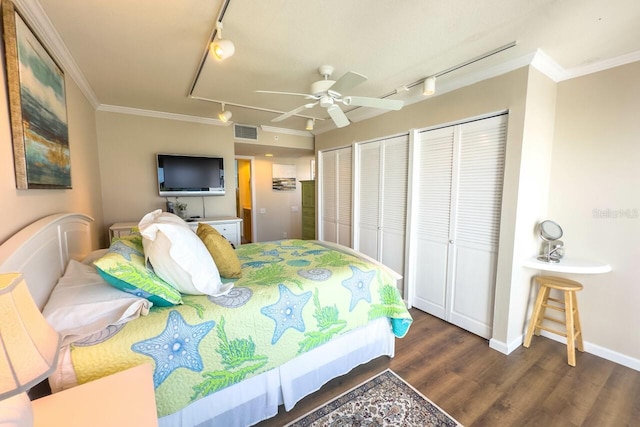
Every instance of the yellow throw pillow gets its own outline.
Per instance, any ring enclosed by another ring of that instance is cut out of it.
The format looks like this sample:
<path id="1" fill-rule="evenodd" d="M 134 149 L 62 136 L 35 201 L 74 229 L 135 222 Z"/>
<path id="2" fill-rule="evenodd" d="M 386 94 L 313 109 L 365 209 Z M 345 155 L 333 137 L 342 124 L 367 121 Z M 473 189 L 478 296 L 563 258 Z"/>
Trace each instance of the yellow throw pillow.
<path id="1" fill-rule="evenodd" d="M 227 278 L 241 278 L 241 267 L 240 262 L 235 251 L 228 240 L 221 235 L 215 228 L 207 224 L 199 223 L 196 234 L 201 239 L 211 255 L 215 263 L 219 270 L 221 276 Z"/>

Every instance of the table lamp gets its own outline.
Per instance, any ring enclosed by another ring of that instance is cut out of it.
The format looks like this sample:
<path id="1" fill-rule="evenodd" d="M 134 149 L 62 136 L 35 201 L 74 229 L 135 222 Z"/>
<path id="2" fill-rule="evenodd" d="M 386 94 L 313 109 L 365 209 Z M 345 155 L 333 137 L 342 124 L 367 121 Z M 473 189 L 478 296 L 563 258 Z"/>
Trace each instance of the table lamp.
<path id="1" fill-rule="evenodd" d="M 49 325 L 40 312 L 30 294 L 23 276 L 18 273 L 0 274 L 0 426 L 33 426 L 33 412 L 30 400 L 26 392 L 31 388 L 49 376 L 56 366 L 60 339 L 59 334 Z"/>

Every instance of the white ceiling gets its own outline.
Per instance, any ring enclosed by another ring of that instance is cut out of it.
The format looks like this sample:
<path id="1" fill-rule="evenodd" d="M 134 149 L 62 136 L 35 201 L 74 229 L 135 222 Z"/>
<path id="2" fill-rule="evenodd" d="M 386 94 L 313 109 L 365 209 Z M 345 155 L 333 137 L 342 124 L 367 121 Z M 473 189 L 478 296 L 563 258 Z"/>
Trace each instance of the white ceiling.
<path id="1" fill-rule="evenodd" d="M 304 132 L 305 117 L 293 117 L 273 124 L 272 119 L 309 101 L 297 96 L 260 94 L 255 90 L 268 90 L 309 93 L 311 83 L 320 79 L 316 69 L 325 63 L 335 67 L 334 80 L 351 70 L 367 76 L 369 80 L 350 91 L 349 95 L 404 99 L 408 104 L 423 99 L 419 85 L 404 92 L 402 88 L 515 41 L 516 46 L 437 78 L 438 93 L 530 63 L 536 51 L 552 77 L 557 80 L 640 59 L 640 0 L 320 0 L 229 0 L 223 19 L 223 37 L 234 41 L 236 54 L 222 63 L 204 56 L 222 6 L 223 0 L 90 0 L 76 1 L 46 0 L 14 0 L 46 42 L 65 68 L 99 109 L 163 115 L 213 121 L 225 101 L 235 123 L 272 126 L 293 132 Z M 317 119 L 315 133 L 335 128 L 325 109 L 318 106 L 300 113 Z M 353 122 L 382 112 L 362 107 L 346 113 Z M 190 94 L 218 102 L 193 99 Z M 202 72 L 195 77 L 204 58 Z M 341 106 L 346 112 L 354 107 Z"/>

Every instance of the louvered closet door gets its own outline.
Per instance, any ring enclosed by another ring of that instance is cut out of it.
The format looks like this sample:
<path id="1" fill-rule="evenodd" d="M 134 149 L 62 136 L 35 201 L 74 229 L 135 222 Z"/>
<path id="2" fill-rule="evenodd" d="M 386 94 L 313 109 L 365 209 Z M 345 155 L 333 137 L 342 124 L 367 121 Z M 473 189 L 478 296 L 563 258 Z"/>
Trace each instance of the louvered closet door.
<path id="1" fill-rule="evenodd" d="M 338 230 L 337 243 L 348 247 L 352 247 L 352 177 L 352 147 L 347 147 L 336 151 L 337 159 L 337 169 L 338 173 L 337 180 L 337 193 L 338 197 L 337 206 L 337 223 Z"/>
<path id="2" fill-rule="evenodd" d="M 485 338 L 491 338 L 503 178 L 507 116 L 499 116 L 446 128 L 419 133 L 414 151 L 414 200 L 412 206 L 414 216 L 411 232 L 411 271 L 415 272 L 411 279 L 409 295 L 411 305 L 448 321 Z"/>
<path id="3" fill-rule="evenodd" d="M 507 116 L 501 116 L 460 125 L 459 159 L 456 163 L 457 187 L 453 193 L 457 196 L 453 204 L 455 222 L 452 227 L 452 251 L 453 261 L 450 268 L 449 298 L 450 306 L 450 321 L 455 324 L 486 338 L 491 338 L 500 222 L 505 151 Z"/>
<path id="4" fill-rule="evenodd" d="M 380 200 L 379 198 L 381 186 L 381 168 L 380 141 L 361 144 L 358 150 L 359 155 L 358 170 L 358 213 L 357 224 L 358 228 L 357 237 L 357 250 L 379 261 L 379 244 Z"/>
<path id="5" fill-rule="evenodd" d="M 451 127 L 420 133 L 415 144 L 416 168 L 413 185 L 415 192 L 413 210 L 415 229 L 411 230 L 415 243 L 415 254 L 411 257 L 414 263 L 413 292 L 412 305 L 439 318 L 446 319 L 446 296 L 449 243 L 454 137 L 454 129 Z"/>
<path id="6" fill-rule="evenodd" d="M 409 153 L 408 134 L 384 141 L 382 148 L 382 166 L 383 170 L 381 198 L 382 198 L 380 227 L 381 233 L 380 250 L 380 261 L 384 264 L 400 274 L 404 275 L 404 261 L 406 230 L 406 217 L 408 174 L 408 157 Z"/>
<path id="7" fill-rule="evenodd" d="M 357 188 L 355 221 L 357 242 L 355 248 L 359 251 L 379 261 L 404 276 L 405 265 L 406 219 L 409 141 L 408 134 L 378 141 L 359 144 L 356 152 L 358 157 L 357 166 Z M 404 287 L 403 281 L 398 283 L 400 290 Z"/>
<path id="8" fill-rule="evenodd" d="M 341 244 L 352 248 L 352 147 L 347 147 L 339 149 L 319 152 L 319 169 L 318 174 L 320 182 L 318 199 L 321 224 L 319 228 L 319 239 Z"/>
<path id="9" fill-rule="evenodd" d="M 337 193 L 336 189 L 337 173 L 337 158 L 335 150 L 319 153 L 319 168 L 318 173 L 320 180 L 320 194 L 319 199 L 320 205 L 321 226 L 319 235 L 319 239 L 322 240 L 337 243 Z"/>

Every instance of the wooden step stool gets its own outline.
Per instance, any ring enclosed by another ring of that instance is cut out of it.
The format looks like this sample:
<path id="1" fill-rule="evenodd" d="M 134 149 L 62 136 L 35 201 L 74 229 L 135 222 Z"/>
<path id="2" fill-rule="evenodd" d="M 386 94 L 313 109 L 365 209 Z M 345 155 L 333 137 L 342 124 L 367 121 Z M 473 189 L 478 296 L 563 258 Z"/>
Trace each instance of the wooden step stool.
<path id="1" fill-rule="evenodd" d="M 575 351 L 576 346 L 580 352 L 584 351 L 582 332 L 579 317 L 576 292 L 583 289 L 582 284 L 572 280 L 560 277 L 550 276 L 537 276 L 533 279 L 539 284 L 539 289 L 532 316 L 526 335 L 524 342 L 524 347 L 528 348 L 530 346 L 533 334 L 539 336 L 541 329 L 566 337 L 567 341 L 567 350 L 568 364 L 572 366 L 576 366 Z M 565 313 L 565 318 L 564 322 L 544 315 L 547 308 Z M 566 325 L 564 332 L 542 325 L 544 320 Z M 549 297 L 550 289 L 555 289 L 564 292 L 564 300 Z"/>

